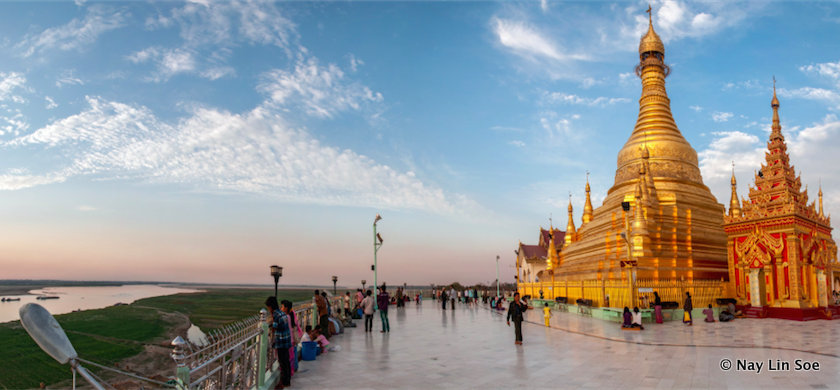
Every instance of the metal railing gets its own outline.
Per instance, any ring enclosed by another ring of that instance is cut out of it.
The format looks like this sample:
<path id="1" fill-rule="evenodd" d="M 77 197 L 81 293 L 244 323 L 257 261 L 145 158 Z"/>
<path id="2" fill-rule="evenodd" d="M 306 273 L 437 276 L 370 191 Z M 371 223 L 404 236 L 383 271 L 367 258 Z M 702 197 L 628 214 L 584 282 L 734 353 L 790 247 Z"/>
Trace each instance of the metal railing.
<path id="1" fill-rule="evenodd" d="M 717 298 L 725 297 L 725 281 L 719 280 L 712 280 L 638 279 L 636 283 L 636 302 L 632 302 L 631 294 L 632 290 L 630 282 L 625 280 L 596 280 L 519 283 L 518 291 L 524 295 L 529 295 L 533 298 L 539 298 L 541 289 L 545 300 L 553 300 L 557 297 L 566 297 L 568 302 L 572 304 L 578 299 L 590 299 L 595 307 L 643 307 L 654 300 L 653 291 L 657 291 L 662 301 L 675 301 L 682 307 L 686 292 L 690 292 L 692 296 L 692 303 L 695 308 L 702 308 L 710 304 L 714 305 Z"/>
<path id="2" fill-rule="evenodd" d="M 200 345 L 178 336 L 171 343 L 174 348 L 171 355 L 177 366 L 176 370 L 175 387 L 181 389 L 242 389 L 265 388 L 267 379 L 279 369 L 276 363 L 276 353 L 270 346 L 273 335 L 268 325 L 268 312 L 263 308 L 258 315 L 251 316 L 210 332 L 206 333 L 207 342 Z M 296 305 L 294 309 L 299 328 L 303 329 L 308 322 L 314 327 L 318 321 L 313 301 Z M 292 338 L 295 345 L 299 342 L 300 335 L 293 323 Z M 341 303 L 340 298 L 329 298 L 333 308 L 339 308 Z M 334 310 L 334 316 L 340 317 L 339 310 Z"/>

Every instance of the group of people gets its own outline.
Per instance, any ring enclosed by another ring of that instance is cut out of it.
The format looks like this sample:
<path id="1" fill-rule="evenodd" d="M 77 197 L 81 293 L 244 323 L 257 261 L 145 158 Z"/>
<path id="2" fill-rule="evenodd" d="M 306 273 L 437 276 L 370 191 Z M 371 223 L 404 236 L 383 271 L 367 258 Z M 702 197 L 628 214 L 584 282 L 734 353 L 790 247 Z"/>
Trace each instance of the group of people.
<path id="1" fill-rule="evenodd" d="M 634 328 L 643 329 L 641 318 L 641 313 L 638 307 L 633 307 L 632 313 L 628 306 L 624 308 L 622 327 L 627 329 Z M 693 305 L 692 298 L 689 292 L 685 292 L 686 296 L 683 303 L 683 323 L 689 326 L 693 325 L 693 320 L 692 315 Z M 738 316 L 743 316 L 742 312 L 738 310 L 732 302 L 729 302 L 725 310 L 721 310 L 719 317 L 720 322 L 728 322 Z M 662 302 L 658 292 L 654 292 L 654 313 L 656 323 L 660 324 L 664 322 L 662 311 Z M 705 315 L 704 322 L 715 322 L 714 314 L 714 310 L 711 304 L 701 312 Z"/>

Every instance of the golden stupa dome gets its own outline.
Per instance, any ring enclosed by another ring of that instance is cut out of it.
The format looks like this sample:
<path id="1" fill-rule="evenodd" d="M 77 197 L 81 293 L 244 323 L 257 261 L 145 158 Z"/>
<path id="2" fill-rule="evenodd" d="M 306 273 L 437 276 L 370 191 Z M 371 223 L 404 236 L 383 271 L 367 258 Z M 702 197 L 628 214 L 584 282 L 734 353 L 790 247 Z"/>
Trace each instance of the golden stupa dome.
<path id="1" fill-rule="evenodd" d="M 649 27 L 648 31 L 641 39 L 639 46 L 639 52 L 640 54 L 648 52 L 657 52 L 665 54 L 664 44 L 658 35 L 655 31 L 652 25 L 652 20 L 650 20 Z"/>

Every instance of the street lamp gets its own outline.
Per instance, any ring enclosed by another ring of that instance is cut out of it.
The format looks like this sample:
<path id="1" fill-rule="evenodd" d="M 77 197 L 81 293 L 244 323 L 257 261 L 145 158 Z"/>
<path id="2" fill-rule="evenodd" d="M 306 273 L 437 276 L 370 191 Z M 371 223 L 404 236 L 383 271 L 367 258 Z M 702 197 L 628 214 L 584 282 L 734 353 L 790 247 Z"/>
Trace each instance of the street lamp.
<path id="1" fill-rule="evenodd" d="M 377 214 L 374 221 L 373 225 L 374 241 L 374 263 L 373 267 L 374 275 L 374 287 L 378 286 L 378 281 L 377 276 L 378 272 L 377 261 L 377 253 L 383 243 L 382 237 L 376 232 L 377 224 L 382 218 L 379 214 Z"/>
<path id="2" fill-rule="evenodd" d="M 336 285 L 338 278 L 337 276 L 332 276 L 332 280 L 334 285 L 334 297 L 336 294 Z"/>
<path id="3" fill-rule="evenodd" d="M 272 265 L 270 268 L 271 272 L 271 276 L 273 276 L 275 285 L 275 298 L 277 298 L 278 292 L 278 285 L 279 279 L 282 275 L 282 267 L 276 265 Z"/>
<path id="4" fill-rule="evenodd" d="M 499 279 L 499 261 L 500 257 L 501 256 L 497 255 L 496 260 L 497 280 L 496 278 L 497 284 L 497 296 L 500 296 Z"/>
<path id="5" fill-rule="evenodd" d="M 365 293 L 366 289 L 365 291 L 366 280 L 362 279 L 364 280 L 361 280 L 361 282 L 363 287 L 362 291 L 363 289 L 363 295 L 367 293 Z"/>

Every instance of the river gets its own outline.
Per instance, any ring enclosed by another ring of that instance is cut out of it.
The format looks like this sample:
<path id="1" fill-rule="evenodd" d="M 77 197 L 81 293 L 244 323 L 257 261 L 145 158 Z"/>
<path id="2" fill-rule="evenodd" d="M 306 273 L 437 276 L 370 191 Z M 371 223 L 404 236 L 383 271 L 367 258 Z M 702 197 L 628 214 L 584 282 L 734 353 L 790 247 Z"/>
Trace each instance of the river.
<path id="1" fill-rule="evenodd" d="M 43 306 L 53 315 L 67 313 L 78 310 L 87 310 L 103 308 L 119 303 L 129 304 L 139 299 L 183 293 L 197 292 L 201 290 L 167 287 L 156 285 L 122 285 L 120 286 L 71 287 L 51 287 L 29 291 L 31 295 L 7 295 L 2 298 L 20 298 L 20 301 L 0 302 L 0 323 L 18 320 L 20 307 L 27 303 L 35 302 Z M 61 297 L 59 299 L 37 300 L 36 298 L 42 295 Z"/>

